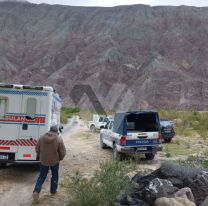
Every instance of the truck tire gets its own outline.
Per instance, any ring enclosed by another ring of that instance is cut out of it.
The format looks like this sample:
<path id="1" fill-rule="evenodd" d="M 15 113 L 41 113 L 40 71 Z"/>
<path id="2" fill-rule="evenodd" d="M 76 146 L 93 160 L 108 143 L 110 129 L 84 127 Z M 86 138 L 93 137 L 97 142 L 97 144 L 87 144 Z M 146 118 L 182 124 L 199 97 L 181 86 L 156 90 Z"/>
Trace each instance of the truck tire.
<path id="1" fill-rule="evenodd" d="M 100 138 L 100 146 L 102 149 L 106 149 L 107 147 L 107 146 L 103 141 L 103 139 L 101 135 Z"/>
<path id="2" fill-rule="evenodd" d="M 149 160 L 153 160 L 155 156 L 156 155 L 152 153 L 149 153 L 145 154 L 146 159 Z"/>
<path id="3" fill-rule="evenodd" d="M 164 140 L 166 143 L 170 143 L 172 140 L 172 138 L 164 138 Z"/>
<path id="4" fill-rule="evenodd" d="M 91 125 L 90 128 L 91 133 L 92 132 L 96 132 L 96 128 L 95 125 Z"/>
<path id="5" fill-rule="evenodd" d="M 122 161 L 124 156 L 123 155 L 122 153 L 118 152 L 118 151 L 115 144 L 113 146 L 113 158 L 116 160 Z"/>
<path id="6" fill-rule="evenodd" d="M 5 168 L 7 165 L 7 163 L 0 163 L 0 168 Z"/>

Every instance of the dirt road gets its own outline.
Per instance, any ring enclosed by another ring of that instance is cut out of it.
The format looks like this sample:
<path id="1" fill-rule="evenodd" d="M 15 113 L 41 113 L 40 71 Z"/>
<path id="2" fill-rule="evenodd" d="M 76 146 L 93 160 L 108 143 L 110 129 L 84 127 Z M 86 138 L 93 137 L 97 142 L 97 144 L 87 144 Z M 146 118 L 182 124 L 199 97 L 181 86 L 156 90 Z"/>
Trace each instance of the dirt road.
<path id="1" fill-rule="evenodd" d="M 60 165 L 60 182 L 64 183 L 63 182 L 65 177 L 78 171 L 84 176 L 88 177 L 93 175 L 94 171 L 98 169 L 101 162 L 112 158 L 112 151 L 109 149 L 104 150 L 100 149 L 99 144 L 99 133 L 90 133 L 89 130 L 83 122 L 77 117 L 73 117 L 69 122 L 64 128 L 63 137 L 67 150 L 67 154 L 64 160 Z M 39 170 L 38 165 L 10 165 L 5 168 L 0 170 L 0 206 L 26 206 L 33 205 L 31 197 L 35 182 L 38 176 Z M 55 196 L 51 196 L 49 191 L 50 179 L 50 175 L 48 175 L 47 179 L 43 187 L 40 197 L 40 201 L 39 205 L 49 206 L 67 205 L 68 200 L 68 196 L 64 188 L 60 186 L 58 194 Z M 150 161 L 146 161 L 140 166 L 152 169 L 159 167 L 160 162 L 157 157 L 156 160 Z"/>

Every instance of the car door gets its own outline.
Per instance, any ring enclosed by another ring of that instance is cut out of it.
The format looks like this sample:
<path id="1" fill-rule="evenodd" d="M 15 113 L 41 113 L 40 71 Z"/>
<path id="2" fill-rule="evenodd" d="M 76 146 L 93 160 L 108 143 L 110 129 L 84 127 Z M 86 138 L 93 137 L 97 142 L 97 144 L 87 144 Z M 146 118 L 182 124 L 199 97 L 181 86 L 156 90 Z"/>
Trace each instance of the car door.
<path id="1" fill-rule="evenodd" d="M 105 142 L 108 146 L 112 147 L 113 143 L 113 134 L 112 130 L 113 126 L 113 122 L 108 122 L 106 126 L 107 127 L 105 135 L 105 141 L 107 142 Z"/>
<path id="2" fill-rule="evenodd" d="M 109 145 L 109 123 L 106 124 L 104 129 L 102 129 L 102 134 L 103 142 L 107 145 Z"/>
<path id="3" fill-rule="evenodd" d="M 22 119 L 22 124 L 20 128 L 20 133 L 18 141 L 19 142 L 18 155 L 18 159 L 24 159 L 26 153 L 27 155 L 27 160 L 35 160 L 36 158 L 35 146 L 37 142 L 37 140 L 39 136 L 39 129 L 41 122 L 40 111 L 40 96 L 35 96 L 23 95 L 22 100 L 22 114 L 24 114 L 24 119 Z"/>

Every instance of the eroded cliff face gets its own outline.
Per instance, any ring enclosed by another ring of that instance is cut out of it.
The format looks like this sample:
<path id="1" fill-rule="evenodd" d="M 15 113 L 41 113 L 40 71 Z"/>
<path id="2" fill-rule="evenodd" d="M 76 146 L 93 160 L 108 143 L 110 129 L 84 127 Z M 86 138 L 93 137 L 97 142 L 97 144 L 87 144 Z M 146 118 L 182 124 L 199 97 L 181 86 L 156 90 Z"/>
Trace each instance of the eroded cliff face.
<path id="1" fill-rule="evenodd" d="M 121 110 L 147 108 L 170 108 L 207 110 L 208 104 L 208 8 L 184 7 L 152 7 L 143 5 L 123 6 L 113 8 L 54 6 L 44 4 L 40 5 L 20 3 L 2 2 L 0 6 L 0 81 L 26 84 L 51 85 L 55 87 L 64 99 L 64 104 L 73 105 L 73 102 L 69 94 L 74 85 L 81 84 L 90 85 L 106 109 L 117 109 Z M 88 97 L 84 96 L 79 104 L 88 108 L 92 106 Z"/>
<path id="2" fill-rule="evenodd" d="M 28 1 L 24 0 L 0 0 L 0 2 L 17 2 L 26 3 L 30 3 Z"/>

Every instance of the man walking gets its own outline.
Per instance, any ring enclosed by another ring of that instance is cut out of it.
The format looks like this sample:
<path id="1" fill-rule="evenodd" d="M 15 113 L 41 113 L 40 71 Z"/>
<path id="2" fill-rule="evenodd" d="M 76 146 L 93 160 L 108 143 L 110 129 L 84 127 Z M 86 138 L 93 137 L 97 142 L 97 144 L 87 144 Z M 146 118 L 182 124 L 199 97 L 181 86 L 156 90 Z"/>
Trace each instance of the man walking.
<path id="1" fill-rule="evenodd" d="M 49 132 L 44 135 L 39 139 L 36 147 L 36 151 L 40 159 L 40 174 L 37 180 L 33 193 L 33 197 L 34 201 L 38 201 L 39 195 L 40 192 L 43 184 L 47 176 L 49 169 L 51 169 L 52 174 L 51 181 L 51 185 L 50 190 L 51 194 L 56 194 L 58 185 L 58 179 L 59 161 L 63 160 L 66 154 L 66 150 L 65 146 L 61 137 L 59 137 L 58 128 L 57 126 L 52 126 Z"/>

